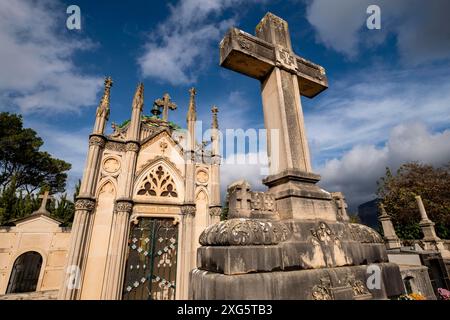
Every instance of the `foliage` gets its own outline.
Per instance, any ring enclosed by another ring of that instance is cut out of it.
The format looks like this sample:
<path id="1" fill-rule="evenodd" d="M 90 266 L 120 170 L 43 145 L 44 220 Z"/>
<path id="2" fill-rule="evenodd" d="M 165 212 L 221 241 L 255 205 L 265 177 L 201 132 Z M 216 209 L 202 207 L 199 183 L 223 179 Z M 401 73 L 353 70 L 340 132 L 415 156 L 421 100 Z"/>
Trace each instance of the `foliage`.
<path id="1" fill-rule="evenodd" d="M 450 291 L 443 288 L 438 288 L 438 299 L 441 300 L 450 300 Z"/>
<path id="2" fill-rule="evenodd" d="M 430 165 L 414 162 L 403 164 L 398 170 L 394 176 L 390 169 L 386 167 L 386 174 L 378 182 L 378 196 L 384 204 L 387 212 L 391 215 L 394 226 L 398 235 L 402 239 L 421 239 L 422 235 L 419 225 L 420 215 L 415 198 L 416 194 L 421 196 L 429 218 L 435 223 L 436 231 L 439 237 L 446 239 L 450 239 L 450 164 L 440 168 L 435 168 Z"/>
<path id="3" fill-rule="evenodd" d="M 17 190 L 23 190 L 30 194 L 35 191 L 44 186 L 48 186 L 53 193 L 59 192 L 63 192 L 66 184 L 67 172 L 72 166 L 68 163 L 60 159 L 52 158 L 48 153 L 39 150 L 43 143 L 42 139 L 38 137 L 35 131 L 29 128 L 23 128 L 22 117 L 14 114 L 3 112 L 0 115 L 0 192 L 3 192 L 12 185 Z"/>
<path id="4" fill-rule="evenodd" d="M 61 193 L 65 191 L 67 172 L 71 168 L 70 164 L 60 159 L 52 158 L 50 154 L 39 150 L 43 143 L 42 139 L 38 137 L 35 131 L 29 128 L 23 128 L 22 116 L 3 112 L 0 115 L 0 224 L 4 224 L 31 214 L 39 208 L 42 200 L 37 196 L 46 190 L 53 194 Z M 64 194 L 48 204 L 47 208 L 52 216 L 63 221 L 66 225 L 72 223 L 74 212 L 74 201 L 67 199 L 68 195 Z"/>
<path id="5" fill-rule="evenodd" d="M 413 293 L 409 294 L 400 295 L 397 300 L 426 300 L 426 299 L 422 294 L 418 293 Z"/>

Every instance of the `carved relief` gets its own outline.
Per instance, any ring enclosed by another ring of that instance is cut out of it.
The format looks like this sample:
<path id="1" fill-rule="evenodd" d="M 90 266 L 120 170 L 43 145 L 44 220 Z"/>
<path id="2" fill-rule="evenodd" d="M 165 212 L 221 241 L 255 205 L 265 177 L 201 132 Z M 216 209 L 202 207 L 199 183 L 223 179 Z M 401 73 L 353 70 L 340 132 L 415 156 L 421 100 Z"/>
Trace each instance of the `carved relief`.
<path id="1" fill-rule="evenodd" d="M 321 284 L 319 285 L 314 286 L 312 292 L 312 296 L 314 300 L 332 300 L 332 294 L 330 289 L 331 287 L 331 280 L 327 278 L 323 278 L 320 280 Z"/>
<path id="2" fill-rule="evenodd" d="M 137 193 L 139 195 L 143 196 L 168 197 L 176 198 L 178 195 L 175 183 L 170 173 L 162 165 L 158 165 L 158 166 L 150 170 L 144 180 L 142 181 Z"/>
<path id="3" fill-rule="evenodd" d="M 208 227 L 202 233 L 199 240 L 201 245 L 216 245 L 220 246 L 235 245 L 274 245 L 289 239 L 291 235 L 290 229 L 284 224 L 280 222 L 273 222 L 265 220 L 249 219 L 230 219 Z"/>
<path id="4" fill-rule="evenodd" d="M 90 146 L 93 145 L 98 146 L 102 148 L 105 146 L 105 142 L 104 138 L 103 138 L 99 136 L 91 136 L 89 140 L 89 144 Z"/>
<path id="5" fill-rule="evenodd" d="M 212 216 L 220 216 L 222 211 L 222 208 L 220 207 L 210 207 L 209 210 L 209 215 Z"/>
<path id="6" fill-rule="evenodd" d="M 139 149 L 139 144 L 138 144 L 134 142 L 128 142 L 126 145 L 126 151 L 130 151 L 137 152 Z"/>
<path id="7" fill-rule="evenodd" d="M 251 42 L 245 39 L 244 37 L 240 36 L 237 39 L 237 43 L 239 44 L 240 48 L 251 52 L 252 46 Z"/>
<path id="8" fill-rule="evenodd" d="M 331 240 L 333 236 L 333 234 L 331 230 L 327 224 L 323 222 L 320 222 L 318 227 L 316 229 L 312 229 L 311 232 L 314 238 L 315 237 L 318 241 L 323 242 L 327 242 Z"/>
<path id="9" fill-rule="evenodd" d="M 352 240 L 361 242 L 362 243 L 384 243 L 384 242 L 381 236 L 374 230 L 369 227 L 359 224 L 348 224 L 352 238 Z"/>
<path id="10" fill-rule="evenodd" d="M 105 146 L 105 149 L 113 151 L 121 152 L 125 152 L 126 151 L 125 144 L 121 143 L 108 141 Z"/>
<path id="11" fill-rule="evenodd" d="M 208 173 L 204 170 L 199 170 L 197 173 L 196 177 L 198 182 L 202 184 L 206 184 L 208 181 L 209 177 Z"/>
<path id="12" fill-rule="evenodd" d="M 296 72 L 297 70 L 297 62 L 295 56 L 289 50 L 285 48 L 280 46 L 276 46 L 275 50 L 276 56 L 276 64 L 277 66 L 287 70 L 288 71 L 292 71 Z"/>
<path id="13" fill-rule="evenodd" d="M 194 205 L 184 205 L 182 206 L 181 207 L 181 214 L 184 215 L 190 215 L 195 216 L 196 210 L 196 206 Z"/>
<path id="14" fill-rule="evenodd" d="M 275 197 L 273 194 L 262 192 L 252 192 L 250 193 L 251 197 L 251 209 L 254 210 L 265 211 L 269 211 L 273 212 L 276 211 L 275 202 Z"/>
<path id="15" fill-rule="evenodd" d="M 95 205 L 95 201 L 90 199 L 78 199 L 75 203 L 75 209 L 78 210 L 84 210 L 91 211 L 94 209 Z"/>
<path id="16" fill-rule="evenodd" d="M 117 173 L 119 170 L 121 165 L 119 161 L 116 158 L 112 157 L 107 157 L 103 162 L 103 168 L 105 172 L 112 174 Z"/>
<path id="17" fill-rule="evenodd" d="M 126 212 L 130 213 L 132 209 L 133 206 L 131 202 L 125 201 L 118 201 L 116 204 L 116 211 L 121 212 Z"/>
<path id="18" fill-rule="evenodd" d="M 370 294 L 369 290 L 368 290 L 363 281 L 359 280 L 356 280 L 354 275 L 350 273 L 349 273 L 346 278 L 345 283 L 352 287 L 354 297 L 355 296 L 359 296 L 363 295 Z"/>

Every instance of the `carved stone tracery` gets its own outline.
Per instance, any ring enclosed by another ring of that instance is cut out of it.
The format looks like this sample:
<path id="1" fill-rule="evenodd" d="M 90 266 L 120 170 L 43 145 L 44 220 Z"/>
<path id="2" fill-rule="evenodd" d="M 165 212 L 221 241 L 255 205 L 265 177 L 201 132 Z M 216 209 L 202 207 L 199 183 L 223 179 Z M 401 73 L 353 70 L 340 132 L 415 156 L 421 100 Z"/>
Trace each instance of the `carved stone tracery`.
<path id="1" fill-rule="evenodd" d="M 166 197 L 170 197 L 174 198 L 178 197 L 178 194 L 175 182 L 169 171 L 162 165 L 158 165 L 149 171 L 147 175 L 141 183 L 137 193 L 139 195 L 145 196 Z"/>

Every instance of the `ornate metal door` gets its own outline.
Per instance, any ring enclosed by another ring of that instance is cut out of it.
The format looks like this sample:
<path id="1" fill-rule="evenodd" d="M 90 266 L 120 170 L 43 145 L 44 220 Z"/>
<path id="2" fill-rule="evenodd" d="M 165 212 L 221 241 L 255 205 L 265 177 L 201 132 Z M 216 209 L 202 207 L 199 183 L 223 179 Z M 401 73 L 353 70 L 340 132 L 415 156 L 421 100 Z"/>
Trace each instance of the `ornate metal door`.
<path id="1" fill-rule="evenodd" d="M 123 300 L 170 300 L 175 299 L 176 285 L 177 253 L 178 231 L 178 227 L 174 219 L 162 218 L 140 218 L 138 223 L 131 227 L 128 250 L 129 250 L 126 268 L 123 295 Z"/>

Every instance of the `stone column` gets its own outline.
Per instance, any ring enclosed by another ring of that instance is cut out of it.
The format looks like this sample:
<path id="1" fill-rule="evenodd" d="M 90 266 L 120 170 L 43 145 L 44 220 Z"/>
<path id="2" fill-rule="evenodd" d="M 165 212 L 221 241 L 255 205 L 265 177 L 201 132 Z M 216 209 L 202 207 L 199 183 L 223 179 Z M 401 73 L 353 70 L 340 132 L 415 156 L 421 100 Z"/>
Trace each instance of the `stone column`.
<path id="1" fill-rule="evenodd" d="M 379 215 L 379 220 L 381 224 L 383 231 L 384 237 L 386 244 L 387 249 L 396 249 L 401 247 L 401 243 L 399 238 L 397 236 L 390 217 L 387 213 L 383 204 L 381 202 L 379 206 L 381 213 L 380 217 Z"/>
<path id="2" fill-rule="evenodd" d="M 66 264 L 66 274 L 63 276 L 64 280 L 59 292 L 58 299 L 69 300 L 75 300 L 80 298 L 81 288 L 83 282 L 82 275 L 83 277 L 85 267 L 87 246 L 89 242 L 92 229 L 92 212 L 95 207 L 95 202 L 93 199 L 85 198 L 79 198 L 75 204 L 75 214 L 71 234 L 71 240 L 67 263 Z"/>
<path id="3" fill-rule="evenodd" d="M 117 200 L 112 224 L 112 228 L 106 272 L 104 288 L 102 294 L 102 298 L 108 300 L 120 300 L 121 298 L 123 284 L 125 272 L 126 253 L 127 251 L 129 228 L 129 219 L 133 204 L 128 200 Z"/>
<path id="4" fill-rule="evenodd" d="M 210 207 L 209 210 L 209 224 L 213 224 L 220 221 L 221 208 L 220 189 L 220 165 L 221 161 L 220 150 L 220 135 L 217 114 L 219 110 L 216 105 L 211 108 L 212 114 L 211 139 L 212 146 L 211 167 Z"/>
<path id="5" fill-rule="evenodd" d="M 421 216 L 421 220 L 419 224 L 424 235 L 423 241 L 425 244 L 425 250 L 435 250 L 439 251 L 444 259 L 450 259 L 450 251 L 447 250 L 443 244 L 443 242 L 437 235 L 434 227 L 435 223 L 428 218 L 425 208 L 422 201 L 421 196 L 416 196 L 415 198 L 418 205 L 419 211 Z"/>
<path id="6" fill-rule="evenodd" d="M 177 293 L 178 299 L 188 299 L 189 281 L 189 272 L 196 267 L 196 252 L 193 252 L 194 241 L 193 236 L 194 229 L 193 226 L 193 220 L 195 215 L 196 209 L 195 205 L 183 205 L 181 208 L 181 226 L 179 244 L 180 264 L 177 271 L 178 272 L 177 279 L 182 279 L 177 285 Z"/>

